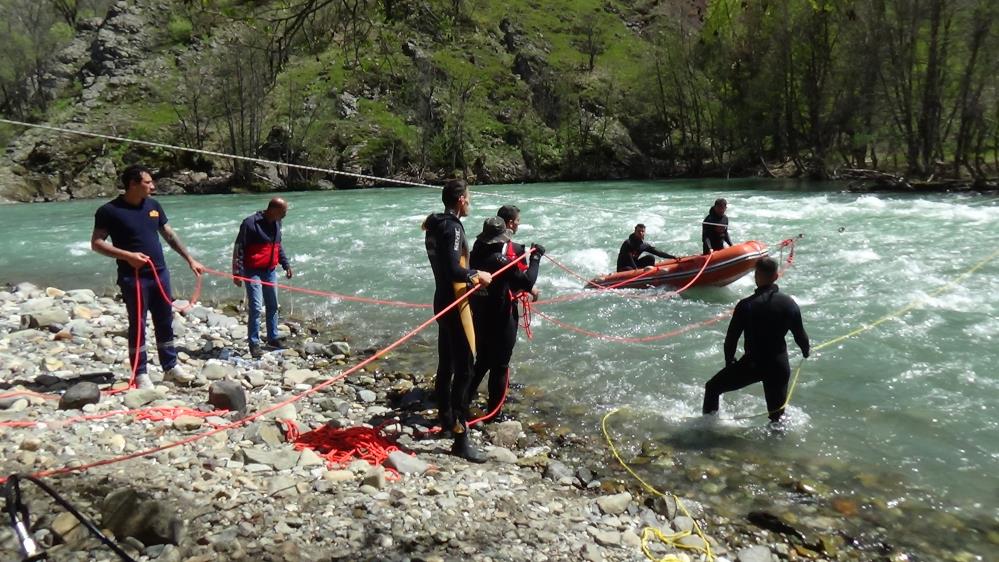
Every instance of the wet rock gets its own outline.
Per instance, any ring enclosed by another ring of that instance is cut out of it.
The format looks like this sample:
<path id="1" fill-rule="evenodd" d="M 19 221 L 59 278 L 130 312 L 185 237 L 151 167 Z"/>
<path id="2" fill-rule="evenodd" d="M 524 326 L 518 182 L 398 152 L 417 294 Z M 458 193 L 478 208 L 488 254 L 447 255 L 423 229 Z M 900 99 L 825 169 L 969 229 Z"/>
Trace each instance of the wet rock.
<path id="1" fill-rule="evenodd" d="M 64 393 L 59 402 L 59 409 L 63 410 L 74 409 L 81 409 L 86 405 L 99 403 L 101 397 L 99 385 L 91 382 L 81 382 L 73 385 Z"/>
<path id="2" fill-rule="evenodd" d="M 571 479 L 573 475 L 572 471 L 567 466 L 561 462 L 552 460 L 547 465 L 544 473 L 544 477 L 554 481 L 559 481 L 564 478 Z"/>

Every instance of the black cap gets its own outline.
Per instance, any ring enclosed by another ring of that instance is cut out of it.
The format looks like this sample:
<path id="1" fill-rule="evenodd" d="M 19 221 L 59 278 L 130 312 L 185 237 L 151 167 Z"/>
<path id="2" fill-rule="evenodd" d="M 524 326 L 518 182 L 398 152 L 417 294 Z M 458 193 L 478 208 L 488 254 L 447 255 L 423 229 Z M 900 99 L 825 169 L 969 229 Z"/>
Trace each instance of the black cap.
<path id="1" fill-rule="evenodd" d="M 482 232 L 477 236 L 477 240 L 481 241 L 488 244 L 504 242 L 511 240 L 510 232 L 506 227 L 505 221 L 498 216 L 488 218 L 484 222 Z"/>

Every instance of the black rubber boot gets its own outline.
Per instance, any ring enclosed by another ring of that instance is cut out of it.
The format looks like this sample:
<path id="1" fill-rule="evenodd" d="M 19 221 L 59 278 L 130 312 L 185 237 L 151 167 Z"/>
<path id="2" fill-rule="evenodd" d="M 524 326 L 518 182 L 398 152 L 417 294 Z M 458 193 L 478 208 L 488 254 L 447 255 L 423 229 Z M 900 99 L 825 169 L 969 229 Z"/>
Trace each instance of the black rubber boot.
<path id="1" fill-rule="evenodd" d="M 467 427 L 463 432 L 455 435 L 455 439 L 452 446 L 451 453 L 456 456 L 473 463 L 484 463 L 487 459 L 484 453 L 470 445 Z"/>

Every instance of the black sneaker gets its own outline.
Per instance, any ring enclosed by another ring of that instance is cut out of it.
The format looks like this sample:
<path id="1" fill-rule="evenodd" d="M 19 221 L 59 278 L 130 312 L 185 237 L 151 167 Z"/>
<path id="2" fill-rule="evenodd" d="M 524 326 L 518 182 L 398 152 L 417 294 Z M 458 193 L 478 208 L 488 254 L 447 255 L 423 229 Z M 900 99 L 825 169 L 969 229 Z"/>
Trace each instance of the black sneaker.
<path id="1" fill-rule="evenodd" d="M 249 345 L 249 349 L 251 357 L 255 359 L 262 358 L 263 352 L 259 345 Z"/>
<path id="2" fill-rule="evenodd" d="M 268 350 L 281 350 L 286 349 L 282 341 L 278 340 L 268 340 L 267 345 Z"/>

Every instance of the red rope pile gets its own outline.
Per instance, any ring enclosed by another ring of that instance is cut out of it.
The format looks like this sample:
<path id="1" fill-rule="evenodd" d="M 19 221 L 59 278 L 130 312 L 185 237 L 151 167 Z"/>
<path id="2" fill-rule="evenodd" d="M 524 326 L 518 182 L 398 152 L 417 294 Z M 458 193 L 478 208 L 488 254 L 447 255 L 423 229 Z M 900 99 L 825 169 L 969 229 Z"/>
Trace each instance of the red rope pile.
<path id="1" fill-rule="evenodd" d="M 296 424 L 290 420 L 281 420 L 285 425 L 286 437 L 296 450 L 311 449 L 330 464 L 337 465 L 344 465 L 354 459 L 362 459 L 373 465 L 383 465 L 391 452 L 402 450 L 396 444 L 381 434 L 382 427 L 362 427 L 336 428 L 326 425 L 305 433 L 300 433 Z M 394 469 L 388 468 L 394 473 Z"/>

